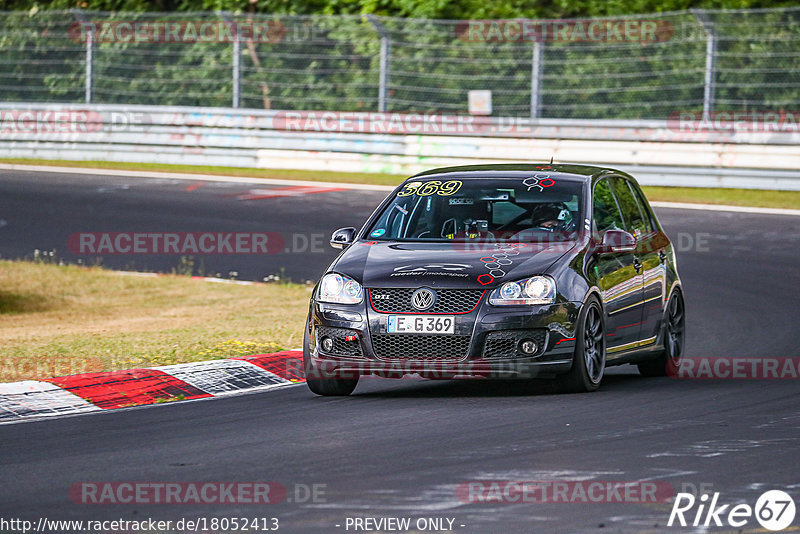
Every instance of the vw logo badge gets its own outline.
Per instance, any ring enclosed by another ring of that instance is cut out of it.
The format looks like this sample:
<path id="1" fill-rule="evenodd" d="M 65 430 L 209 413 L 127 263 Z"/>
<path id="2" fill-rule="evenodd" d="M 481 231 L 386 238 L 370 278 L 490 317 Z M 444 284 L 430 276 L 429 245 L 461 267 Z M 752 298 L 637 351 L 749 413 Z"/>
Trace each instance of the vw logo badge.
<path id="1" fill-rule="evenodd" d="M 436 294 L 431 290 L 426 288 L 422 288 L 415 291 L 412 295 L 411 300 L 413 307 L 419 310 L 426 310 L 432 308 L 436 300 Z"/>

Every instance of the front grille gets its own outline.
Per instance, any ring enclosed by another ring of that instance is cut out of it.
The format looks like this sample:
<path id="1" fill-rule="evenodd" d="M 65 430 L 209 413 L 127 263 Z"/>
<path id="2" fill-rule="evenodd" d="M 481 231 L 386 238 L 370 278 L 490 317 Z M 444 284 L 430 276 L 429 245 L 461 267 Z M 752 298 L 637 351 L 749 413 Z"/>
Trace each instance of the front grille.
<path id="1" fill-rule="evenodd" d="M 360 342 L 360 338 L 355 330 L 322 326 L 317 326 L 316 331 L 317 348 L 324 354 L 329 356 L 350 357 L 363 357 Z M 333 339 L 333 350 L 329 353 L 323 352 L 319 341 L 324 337 L 329 337 Z M 356 335 L 356 341 L 348 341 L 344 338 L 351 335 Z"/>
<path id="2" fill-rule="evenodd" d="M 500 359 L 520 357 L 530 357 L 539 355 L 545 350 L 547 339 L 547 331 L 544 329 L 534 329 L 532 330 L 508 330 L 492 332 L 487 335 L 484 346 L 483 357 L 487 359 Z M 519 348 L 519 342 L 524 339 L 530 339 L 536 342 L 538 348 L 534 354 L 524 354 Z"/>
<path id="3" fill-rule="evenodd" d="M 385 359 L 445 360 L 460 360 L 466 358 L 468 354 L 471 336 L 467 335 L 391 334 L 372 335 L 373 348 L 378 358 Z"/>
<path id="4" fill-rule="evenodd" d="M 450 289 L 434 290 L 436 294 L 436 301 L 432 309 L 421 311 L 412 307 L 411 298 L 416 288 L 378 288 L 369 290 L 371 306 L 375 311 L 383 313 L 438 313 L 461 314 L 468 313 L 475 308 L 486 290 L 462 290 Z"/>

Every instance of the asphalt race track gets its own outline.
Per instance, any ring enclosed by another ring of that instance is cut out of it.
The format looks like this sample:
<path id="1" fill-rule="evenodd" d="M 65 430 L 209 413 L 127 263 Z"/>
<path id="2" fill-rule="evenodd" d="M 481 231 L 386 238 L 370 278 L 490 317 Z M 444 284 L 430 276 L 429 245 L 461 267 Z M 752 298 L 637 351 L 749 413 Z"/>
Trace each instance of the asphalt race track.
<path id="1" fill-rule="evenodd" d="M 344 191 L 314 193 L 313 189 L 203 181 L 165 180 L 45 173 L 0 171 L 0 258 L 32 257 L 34 250 L 49 251 L 70 262 L 98 263 L 110 268 L 129 270 L 169 272 L 180 267 L 182 254 L 78 254 L 70 252 L 67 239 L 73 234 L 105 232 L 146 233 L 191 232 L 274 232 L 283 246 L 273 255 L 191 254 L 195 260 L 195 274 L 228 277 L 231 271 L 237 272 L 240 279 L 261 281 L 267 275 L 280 274 L 281 267 L 295 281 L 316 280 L 337 252 L 328 245 L 331 232 L 341 226 L 359 226 L 386 195 L 382 192 Z"/>
<path id="2" fill-rule="evenodd" d="M 470 481 L 651 481 L 669 485 L 675 492 L 720 493 L 719 502 L 753 504 L 766 489 L 782 489 L 800 498 L 800 389 L 798 380 L 690 380 L 641 378 L 633 366 L 611 369 L 597 394 L 554 395 L 547 383 L 521 383 L 368 379 L 349 398 L 318 398 L 301 385 L 252 395 L 126 409 L 96 414 L 0 426 L 0 517 L 66 519 L 279 518 L 280 532 L 346 532 L 346 518 L 369 517 L 450 518 L 455 532 L 664 532 L 671 503 L 479 502 L 464 498 L 458 489 Z M 78 257 L 65 252 L 67 237 L 75 232 L 266 231 L 300 236 L 327 235 L 336 227 L 359 224 L 384 194 L 377 192 L 339 191 L 243 200 L 252 184 L 208 183 L 191 189 L 186 181 L 115 178 L 3 171 L 0 175 L 0 251 L 4 258 L 30 256 L 34 249 L 53 250 L 72 262 Z M 800 291 L 800 217 L 659 208 L 658 216 L 679 249 L 678 263 L 687 299 L 688 356 L 800 357 L 796 341 Z M 288 488 L 287 501 L 274 504 L 90 505 L 71 502 L 69 487 L 84 481 L 139 482 L 274 481 Z M 257 280 L 282 270 L 293 280 L 315 279 L 335 253 L 330 249 L 304 250 L 297 249 L 266 256 L 218 255 L 205 258 L 207 273 L 237 271 L 240 278 Z M 176 265 L 176 257 L 104 256 L 103 266 L 167 271 Z M 740 531 L 764 531 L 753 518 Z M 308 498 L 305 489 L 317 484 L 317 498 Z M 708 531 L 672 526 L 673 532 Z M 739 528 L 710 528 L 725 533 Z"/>

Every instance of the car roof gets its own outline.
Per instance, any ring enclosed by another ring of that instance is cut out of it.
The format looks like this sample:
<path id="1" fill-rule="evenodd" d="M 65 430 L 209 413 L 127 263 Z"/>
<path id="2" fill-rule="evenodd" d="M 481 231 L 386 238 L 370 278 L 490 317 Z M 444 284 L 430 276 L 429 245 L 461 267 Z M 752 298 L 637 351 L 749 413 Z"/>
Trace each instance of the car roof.
<path id="1" fill-rule="evenodd" d="M 524 177 L 529 176 L 533 173 L 557 173 L 561 179 L 567 178 L 585 182 L 591 181 L 596 176 L 603 174 L 616 174 L 628 177 L 626 173 L 610 168 L 585 165 L 549 163 L 517 164 L 490 164 L 457 166 L 438 168 L 421 172 L 408 179 L 447 175 L 461 179 L 503 177 Z"/>

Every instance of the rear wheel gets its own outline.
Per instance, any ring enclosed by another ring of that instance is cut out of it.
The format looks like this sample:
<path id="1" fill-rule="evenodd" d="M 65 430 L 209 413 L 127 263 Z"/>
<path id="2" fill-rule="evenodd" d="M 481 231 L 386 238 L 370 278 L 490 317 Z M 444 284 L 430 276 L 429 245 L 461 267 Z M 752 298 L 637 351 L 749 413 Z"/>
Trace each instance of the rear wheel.
<path id="1" fill-rule="evenodd" d="M 604 372 L 606 360 L 606 350 L 603 314 L 599 303 L 595 297 L 590 297 L 581 311 L 577 325 L 576 343 L 571 371 L 558 377 L 559 389 L 564 392 L 584 392 L 595 391 L 600 385 Z"/>
<path id="2" fill-rule="evenodd" d="M 655 359 L 638 364 L 639 373 L 645 376 L 672 376 L 677 373 L 684 348 L 685 322 L 685 310 L 683 298 L 681 293 L 678 289 L 673 294 L 668 303 L 664 329 L 664 350 Z"/>
<path id="3" fill-rule="evenodd" d="M 311 357 L 310 338 L 309 326 L 307 321 L 304 338 L 303 347 L 303 359 L 306 384 L 313 393 L 323 396 L 346 396 L 353 392 L 359 380 L 358 375 L 354 378 L 346 378 L 335 375 L 337 374 L 326 375 L 318 368 L 314 365 Z"/>

